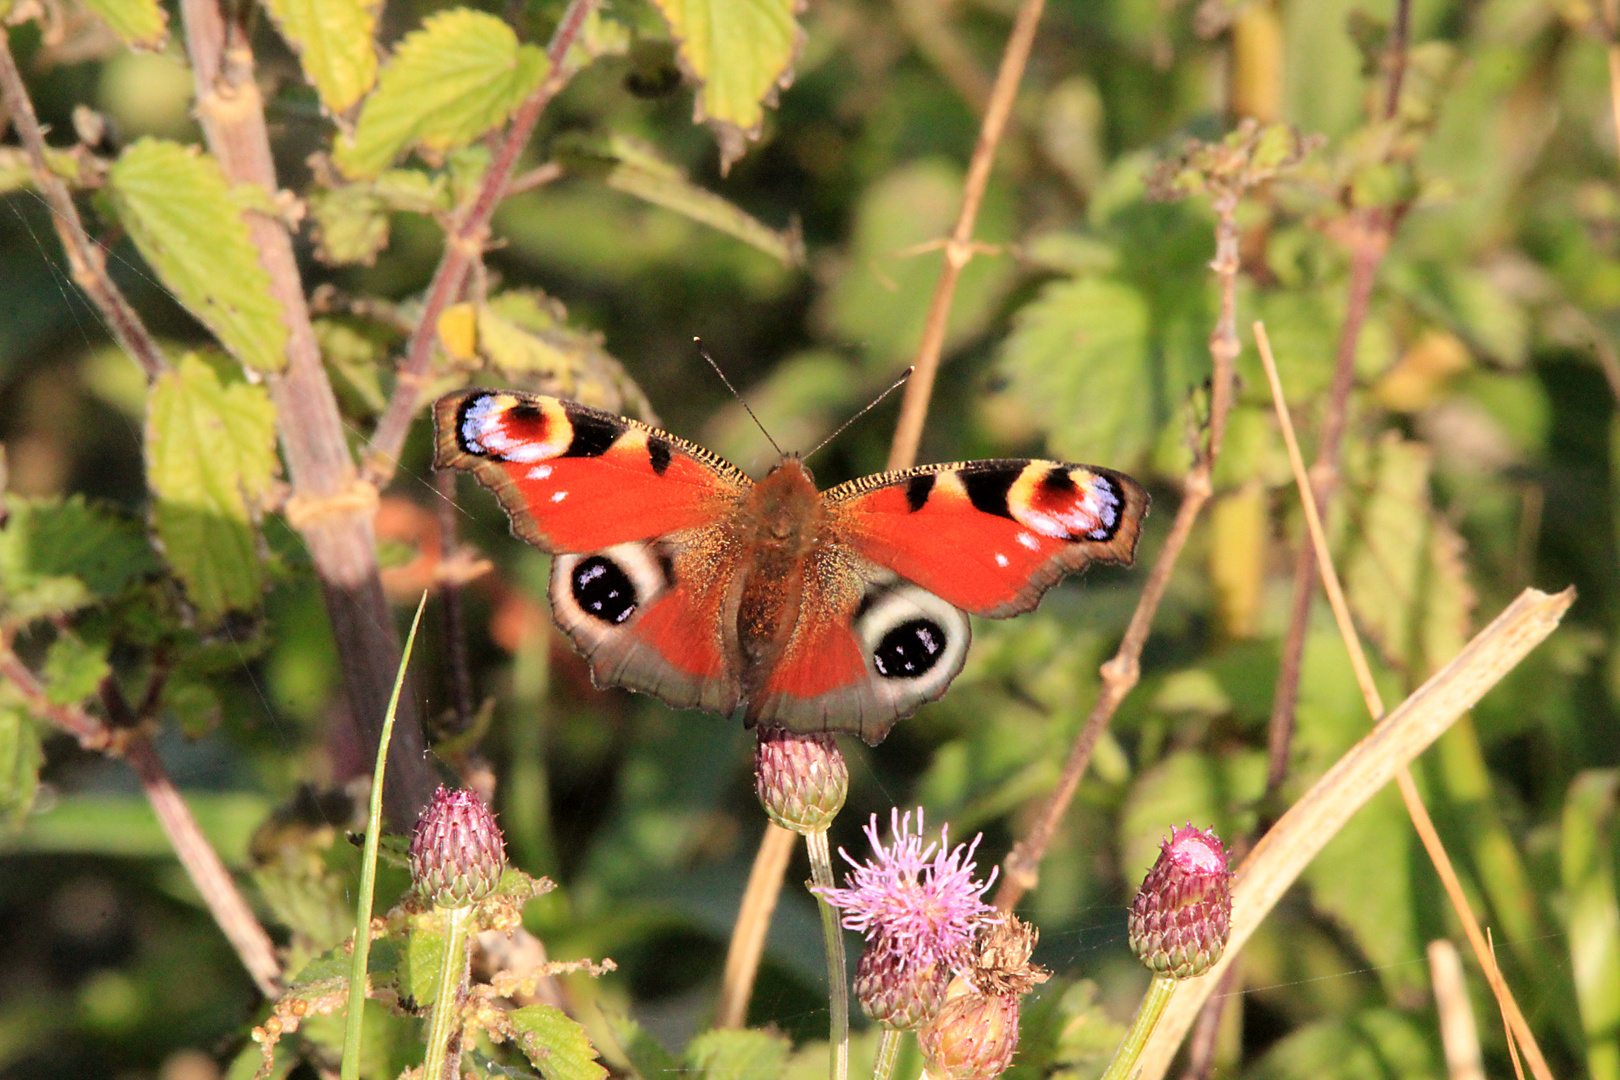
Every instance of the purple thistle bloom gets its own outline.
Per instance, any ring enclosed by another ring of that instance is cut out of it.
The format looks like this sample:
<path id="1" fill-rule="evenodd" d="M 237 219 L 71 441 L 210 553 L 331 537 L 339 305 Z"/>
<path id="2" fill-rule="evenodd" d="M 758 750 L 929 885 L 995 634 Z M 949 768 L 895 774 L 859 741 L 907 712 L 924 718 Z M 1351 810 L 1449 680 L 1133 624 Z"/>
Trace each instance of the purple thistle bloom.
<path id="1" fill-rule="evenodd" d="M 891 812 L 892 845 L 885 847 L 878 832 L 875 813 L 864 829 L 875 851 L 870 862 L 858 863 L 841 848 L 839 853 L 851 867 L 845 888 L 817 888 L 812 891 L 843 912 L 842 926 L 863 933 L 870 950 L 889 953 L 904 967 L 921 968 L 935 965 L 953 971 L 964 971 L 969 961 L 969 948 L 980 925 L 998 922 L 994 909 L 981 899 L 996 879 L 996 870 L 985 883 L 974 880 L 976 865 L 972 858 L 982 834 L 966 845 L 948 846 L 948 831 L 942 827 L 940 841 L 923 844 L 923 811 L 918 808 L 915 834 L 911 830 L 911 813 L 901 817 L 897 809 Z"/>

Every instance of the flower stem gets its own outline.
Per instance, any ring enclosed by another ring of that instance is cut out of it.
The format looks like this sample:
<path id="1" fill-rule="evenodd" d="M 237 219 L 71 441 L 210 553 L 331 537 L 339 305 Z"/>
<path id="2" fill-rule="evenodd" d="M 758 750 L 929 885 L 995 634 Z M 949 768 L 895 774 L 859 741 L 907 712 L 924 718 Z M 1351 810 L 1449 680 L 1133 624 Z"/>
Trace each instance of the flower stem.
<path id="1" fill-rule="evenodd" d="M 1139 1008 L 1132 1026 L 1101 1080 L 1123 1080 L 1132 1075 L 1144 1047 L 1173 993 L 1178 980 L 1158 974 L 1153 979 Z"/>
<path id="2" fill-rule="evenodd" d="M 896 1066 L 902 1033 L 899 1029 L 884 1027 L 882 1030 L 874 1064 L 873 1080 L 891 1080 Z"/>
<path id="3" fill-rule="evenodd" d="M 440 1080 L 447 1072 L 447 1064 L 451 1058 L 450 1041 L 459 1034 L 460 1020 L 458 1007 L 468 968 L 468 933 L 473 910 L 470 905 L 445 910 L 445 947 L 437 992 L 433 1005 L 427 1039 L 427 1049 L 422 1072 L 423 1080 Z M 454 1056 L 459 1062 L 459 1041 Z"/>
<path id="4" fill-rule="evenodd" d="M 848 1080 L 849 1003 L 847 967 L 842 931 L 836 910 L 824 899 L 817 895 L 817 903 L 821 916 L 827 955 L 830 1002 L 830 1020 L 831 1080 Z M 825 829 L 805 833 L 813 884 L 827 889 L 834 885 L 828 838 Z"/>

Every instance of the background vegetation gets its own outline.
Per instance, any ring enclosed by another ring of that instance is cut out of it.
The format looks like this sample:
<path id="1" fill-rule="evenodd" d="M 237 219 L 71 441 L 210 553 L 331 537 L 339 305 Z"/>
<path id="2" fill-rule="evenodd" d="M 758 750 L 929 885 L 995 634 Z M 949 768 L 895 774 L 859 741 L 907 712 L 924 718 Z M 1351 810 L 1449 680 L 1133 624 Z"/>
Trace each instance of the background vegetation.
<path id="1" fill-rule="evenodd" d="M 294 968 L 349 933 L 357 804 L 392 663 L 371 668 L 424 586 L 466 580 L 430 603 L 402 742 L 397 820 L 432 773 L 411 756 L 425 725 L 439 771 L 493 795 L 513 861 L 561 887 L 530 908 L 529 927 L 555 959 L 612 957 L 617 973 L 564 980 L 570 1003 L 610 1062 L 623 1065 L 605 1016 L 627 1013 L 672 1049 L 707 1024 L 728 934 L 761 828 L 746 734 L 736 723 L 593 687 L 544 607 L 545 558 L 512 540 L 492 499 L 432 477 L 427 423 L 387 413 L 402 357 L 419 358 L 423 396 L 470 381 L 550 389 L 657 420 L 758 474 L 773 452 L 692 349 L 697 334 L 784 447 L 811 447 L 912 361 L 1016 4 L 1008 0 L 814 0 L 784 36 L 745 35 L 697 66 L 670 33 L 681 4 L 612 0 L 585 27 L 494 216 L 492 247 L 434 302 L 445 234 L 466 224 L 511 110 L 548 76 L 541 52 L 565 14 L 559 2 L 388 3 L 375 26 L 385 75 L 335 65 L 313 89 L 299 62 L 296 4 L 223 5 L 246 22 L 283 200 L 211 140 L 235 121 L 194 101 L 200 3 L 11 3 L 10 45 L 89 234 L 156 345 L 133 363 L 75 281 L 49 197 L 13 129 L 0 160 L 0 436 L 5 448 L 0 637 L 0 1070 L 15 1076 L 251 1075 L 263 998 L 196 895 L 145 796 L 159 759 Z M 1308 453 L 1328 458 L 1337 560 L 1390 701 L 1419 684 L 1525 585 L 1580 590 L 1564 626 L 1418 764 L 1419 785 L 1555 1074 L 1620 1080 L 1620 581 L 1612 471 L 1620 377 L 1620 187 L 1609 79 L 1615 13 L 1581 0 L 1050 0 L 972 234 L 980 244 L 955 296 L 919 460 L 1047 454 L 1129 470 L 1156 496 L 1138 570 L 1097 569 L 1011 623 L 978 622 L 968 667 L 949 692 L 872 749 L 846 740 L 852 793 L 832 839 L 856 852 L 867 815 L 919 804 L 994 862 L 1024 833 L 1085 719 L 1176 508 L 1209 405 L 1215 219 L 1207 203 L 1155 201 L 1145 179 L 1154 164 L 1249 117 L 1322 137 L 1304 162 L 1239 206 L 1238 325 L 1266 320 Z M 1124 906 L 1169 825 L 1189 820 L 1244 844 L 1367 730 L 1342 644 L 1320 604 L 1291 632 L 1303 526 L 1266 390 L 1247 331 L 1215 491 L 1170 581 L 1132 691 L 1102 739 L 1023 908 L 1057 977 L 1027 1003 L 1020 1075 L 1097 1076 L 1147 980 L 1124 944 Z M 1247 947 L 1209 1052 L 1220 1072 L 1269 1077 L 1443 1076 L 1425 945 L 1457 927 L 1397 798 L 1387 791 L 1353 819 Z M 793 1038 L 805 1076 L 823 1070 L 827 1004 L 815 913 L 792 885 L 778 908 L 749 1019 Z M 885 403 L 815 459 L 822 486 L 883 468 L 898 409 Z M 321 367 L 279 370 L 303 345 L 283 327 L 289 266 L 301 275 Z M 1468 969 L 1488 1072 L 1511 1068 L 1485 982 Z M 334 387 L 346 446 L 312 437 L 308 382 Z M 373 1076 L 413 1062 L 406 1028 L 379 1020 Z M 386 609 L 367 566 L 372 504 L 341 461 L 385 482 L 374 520 Z M 718 100 L 682 74 L 749 67 L 754 89 Z M 409 32 L 469 35 L 471 83 L 452 80 L 457 55 Z M 790 75 L 751 139 L 748 111 L 791 58 Z M 254 256 L 285 221 L 296 229 L 284 261 Z M 1288 642 L 1301 645 L 1296 708 L 1289 708 Z M 335 1036 L 309 1024 L 307 1054 Z"/>

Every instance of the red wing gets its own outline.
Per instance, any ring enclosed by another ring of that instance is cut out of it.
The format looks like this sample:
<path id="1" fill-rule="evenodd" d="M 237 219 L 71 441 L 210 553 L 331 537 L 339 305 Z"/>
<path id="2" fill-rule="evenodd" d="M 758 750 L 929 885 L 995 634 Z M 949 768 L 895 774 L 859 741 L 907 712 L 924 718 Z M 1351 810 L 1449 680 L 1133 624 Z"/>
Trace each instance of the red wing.
<path id="1" fill-rule="evenodd" d="M 1150 497 L 1134 480 L 1110 470 L 1045 461 L 1014 460 L 959 463 L 877 475 L 845 484 L 826 493 L 831 529 L 858 553 L 964 610 L 998 618 L 1033 609 L 1046 589 L 1063 576 L 1094 561 L 1131 563 Z"/>
<path id="2" fill-rule="evenodd" d="M 560 399 L 511 391 L 499 392 L 473 389 L 450 394 L 435 403 L 436 465 L 470 471 L 499 498 L 516 534 L 545 551 L 590 552 L 621 543 L 714 524 L 728 517 L 752 483 L 732 466 L 698 447 L 640 423 Z"/>

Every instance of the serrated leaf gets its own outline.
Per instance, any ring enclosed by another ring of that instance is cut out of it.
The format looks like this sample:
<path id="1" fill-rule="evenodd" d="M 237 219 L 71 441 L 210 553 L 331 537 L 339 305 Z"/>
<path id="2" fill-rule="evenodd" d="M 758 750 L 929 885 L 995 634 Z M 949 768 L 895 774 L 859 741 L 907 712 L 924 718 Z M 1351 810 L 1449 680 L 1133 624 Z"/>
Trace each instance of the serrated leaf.
<path id="1" fill-rule="evenodd" d="M 564 382 L 572 380 L 582 349 L 567 350 L 539 335 L 529 332 L 486 305 L 480 305 L 475 311 L 477 347 L 502 373 L 517 375 L 535 375 Z M 441 320 L 440 330 L 441 340 L 445 338 L 447 327 Z"/>
<path id="2" fill-rule="evenodd" d="M 1570 785 L 1563 811 L 1561 835 L 1561 863 L 1568 944 L 1582 1024 L 1587 1038 L 1587 1060 L 1592 1080 L 1620 1080 L 1620 897 L 1620 769 L 1582 771 Z"/>
<path id="3" fill-rule="evenodd" d="M 743 155 L 746 139 L 757 139 L 763 124 L 765 104 L 774 104 L 778 90 L 791 84 L 793 64 L 802 34 L 794 18 L 800 0 L 653 0 L 679 41 L 677 57 L 688 76 L 701 83 L 694 105 L 694 120 L 711 123 L 721 150 L 722 171 Z"/>
<path id="4" fill-rule="evenodd" d="M 136 48 L 156 50 L 162 48 L 167 40 L 167 14 L 158 0 L 84 0 L 85 6 L 98 16 L 127 44 Z"/>
<path id="5" fill-rule="evenodd" d="M 1341 561 L 1349 604 L 1386 659 L 1406 672 L 1414 684 L 1450 660 L 1467 639 L 1475 596 L 1466 579 L 1462 538 L 1432 510 L 1429 497 L 1430 454 L 1427 448 L 1391 432 L 1377 443 L 1365 468 L 1365 495 L 1354 508 L 1351 540 Z"/>
<path id="6" fill-rule="evenodd" d="M 583 1026 L 555 1007 L 544 1005 L 530 1005 L 513 1010 L 507 1017 L 517 1035 L 517 1041 L 526 1056 L 540 1071 L 545 1080 L 603 1080 L 609 1073 L 600 1062 Z"/>
<path id="7" fill-rule="evenodd" d="M 400 994 L 409 998 L 416 1008 L 431 1005 L 437 995 L 440 972 L 446 947 L 446 938 L 441 917 L 428 913 L 414 920 L 399 959 L 397 970 Z"/>
<path id="8" fill-rule="evenodd" d="M 364 103 L 354 137 L 339 139 L 333 159 L 343 174 L 355 179 L 377 176 L 407 149 L 416 148 L 440 156 L 465 145 L 504 122 L 510 114 L 546 77 L 550 65 L 542 49 L 519 43 L 511 28 L 495 16 L 465 9 L 456 9 L 434 15 L 401 42 Z"/>
<path id="9" fill-rule="evenodd" d="M 743 1029 L 739 1030 L 712 1030 L 697 1036 L 687 1046 L 684 1057 L 688 1065 L 705 1080 L 779 1080 L 785 1071 L 791 1046 L 786 1038 L 765 1031 Z"/>
<path id="10" fill-rule="evenodd" d="M 39 737 L 34 723 L 22 708 L 0 703 L 0 826 L 8 830 L 19 827 L 29 815 L 37 793 L 39 769 L 43 758 Z"/>
<path id="11" fill-rule="evenodd" d="M 217 621 L 227 610 L 253 610 L 261 601 L 263 576 L 250 504 L 266 495 L 276 471 L 274 408 L 264 388 L 246 383 L 222 384 L 213 368 L 195 355 L 187 355 L 176 369 L 159 377 L 150 394 L 146 436 L 147 478 L 156 500 L 152 516 L 167 559 L 205 623 Z"/>
<path id="12" fill-rule="evenodd" d="M 259 371 L 276 372 L 285 367 L 286 330 L 280 305 L 271 292 L 271 283 L 252 242 L 242 208 L 214 158 L 178 143 L 146 138 L 129 146 L 109 170 L 109 191 L 120 220 L 148 264 L 177 299 L 244 364 Z"/>
<path id="13" fill-rule="evenodd" d="M 47 699 L 57 705 L 75 704 L 95 693 L 103 680 L 112 672 L 108 659 L 109 649 L 107 642 L 89 642 L 73 634 L 62 633 L 51 643 L 41 670 Z"/>
<path id="14" fill-rule="evenodd" d="M 554 158 L 573 174 L 598 178 L 609 187 L 663 207 L 736 238 L 792 267 L 804 262 L 803 239 L 793 230 L 779 232 L 771 229 L 729 201 L 691 182 L 681 169 L 659 158 L 652 148 L 636 140 L 617 135 L 609 138 L 577 138 L 560 141 L 554 150 Z"/>
<path id="15" fill-rule="evenodd" d="M 1156 375 L 1149 348 L 1149 302 L 1130 285 L 1100 277 L 1047 284 L 1036 299 L 1018 312 L 1013 331 L 1001 349 L 1000 366 L 1009 379 L 1009 390 L 1028 406 L 1047 429 L 1052 450 L 1068 460 L 1104 462 L 1127 469 L 1144 456 L 1170 406 Z"/>
<path id="16" fill-rule="evenodd" d="M 22 622 L 45 616 L 64 614 L 116 594 L 138 578 L 159 571 L 159 561 L 139 526 L 133 521 L 88 505 L 79 497 L 62 500 L 7 496 L 8 519 L 0 532 L 0 605 L 7 621 Z"/>
<path id="17" fill-rule="evenodd" d="M 375 39 L 377 0 L 264 0 L 265 6 L 283 36 L 299 56 L 304 73 L 317 90 L 325 108 L 333 112 L 344 112 L 370 90 L 375 81 L 377 65 Z"/>

